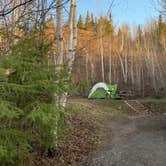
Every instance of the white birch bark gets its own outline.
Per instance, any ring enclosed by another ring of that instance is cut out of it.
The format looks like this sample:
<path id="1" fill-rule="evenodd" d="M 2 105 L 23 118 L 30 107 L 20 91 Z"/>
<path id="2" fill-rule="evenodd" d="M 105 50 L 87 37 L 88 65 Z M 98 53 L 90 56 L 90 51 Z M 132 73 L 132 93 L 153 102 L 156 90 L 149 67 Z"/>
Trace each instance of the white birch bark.
<path id="1" fill-rule="evenodd" d="M 55 64 L 58 65 L 62 65 L 63 63 L 63 36 L 62 31 L 63 27 L 62 22 L 62 6 L 63 8 L 62 4 L 62 0 L 57 0 L 57 9 L 56 13 L 57 13 L 56 30 L 56 34 L 57 40 L 56 38 L 57 44 L 57 48 L 55 60 Z"/>
<path id="2" fill-rule="evenodd" d="M 125 66 L 123 62 L 123 60 L 120 54 L 117 52 L 119 58 L 120 64 L 122 71 L 123 78 L 125 83 L 126 83 L 126 75 Z"/>
<path id="3" fill-rule="evenodd" d="M 68 32 L 69 30 L 68 45 L 68 64 L 70 69 L 70 73 L 72 71 L 72 67 L 74 62 L 76 49 L 77 41 L 77 29 L 76 14 L 76 0 L 71 0 L 70 14 L 69 17 L 69 25 Z"/>
<path id="4" fill-rule="evenodd" d="M 109 50 L 109 82 L 111 85 L 112 81 L 112 50 L 110 45 Z"/>
<path id="5" fill-rule="evenodd" d="M 71 0 L 70 12 L 69 19 L 69 25 L 68 32 L 69 30 L 68 39 L 68 52 L 67 56 L 69 69 L 69 74 L 71 74 L 74 61 L 75 57 L 76 48 L 77 42 L 77 30 L 76 13 L 76 0 Z M 62 34 L 62 27 L 61 30 L 57 31 L 60 37 L 59 40 L 59 44 L 58 42 L 59 47 L 58 52 L 59 50 L 59 55 L 57 56 L 61 55 L 58 60 L 59 64 L 64 61 L 61 59 L 63 56 L 63 44 L 62 35 L 59 34 Z M 66 107 L 68 93 L 64 93 L 61 97 L 60 102 L 62 106 Z M 57 24 L 60 23 L 59 27 L 63 23 L 57 20 Z M 57 10 L 57 13 L 59 13 L 61 17 L 61 12 Z M 62 0 L 58 0 L 60 4 L 62 1 Z M 62 8 L 58 8 L 61 9 L 62 12 Z M 62 5 L 57 5 L 60 6 Z M 60 51 L 61 49 L 61 53 Z"/>
<path id="6" fill-rule="evenodd" d="M 104 65 L 104 55 L 103 44 L 103 40 L 101 35 L 100 40 L 100 51 L 101 65 L 101 70 L 102 74 L 101 72 L 102 76 L 102 81 L 105 82 L 105 78 Z"/>

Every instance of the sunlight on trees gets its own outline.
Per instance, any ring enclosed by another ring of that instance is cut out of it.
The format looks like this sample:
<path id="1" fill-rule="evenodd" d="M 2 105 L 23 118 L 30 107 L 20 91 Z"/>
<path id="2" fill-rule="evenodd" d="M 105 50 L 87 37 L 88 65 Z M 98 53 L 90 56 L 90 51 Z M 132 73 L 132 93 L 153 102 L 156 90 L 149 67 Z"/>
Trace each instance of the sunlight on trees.
<path id="1" fill-rule="evenodd" d="M 73 88 L 79 96 L 87 96 L 89 90 L 95 82 L 102 82 L 114 83 L 118 84 L 119 88 L 123 90 L 130 91 L 137 97 L 156 96 L 163 97 L 166 93 L 166 60 L 165 56 L 166 50 L 166 23 L 165 19 L 166 1 L 162 0 L 160 2 L 163 12 L 160 13 L 158 19 L 149 21 L 144 25 L 136 25 L 132 27 L 125 23 L 118 27 L 114 24 L 112 12 L 109 10 L 107 16 L 101 16 L 95 17 L 91 11 L 87 11 L 86 16 L 80 15 L 78 19 L 76 13 L 77 7 L 76 0 L 2 0 L 0 3 L 0 162 L 3 165 L 25 165 L 25 163 L 31 165 L 30 160 L 34 153 L 47 154 L 56 150 L 64 135 L 69 126 L 66 117 L 71 110 L 66 107 L 67 97 L 73 94 Z"/>

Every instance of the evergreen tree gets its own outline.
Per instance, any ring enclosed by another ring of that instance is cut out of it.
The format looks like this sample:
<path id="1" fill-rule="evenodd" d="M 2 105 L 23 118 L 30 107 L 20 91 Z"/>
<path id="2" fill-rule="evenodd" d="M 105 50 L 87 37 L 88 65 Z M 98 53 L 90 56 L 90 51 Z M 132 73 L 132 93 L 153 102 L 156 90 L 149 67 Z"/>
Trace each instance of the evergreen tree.
<path id="1" fill-rule="evenodd" d="M 112 17 L 112 13 L 109 14 L 109 19 L 106 18 L 105 20 L 106 22 L 106 31 L 108 34 L 112 34 L 113 35 L 114 33 L 114 29 Z"/>
<path id="2" fill-rule="evenodd" d="M 80 15 L 78 21 L 78 25 L 77 23 L 78 28 L 83 29 L 84 27 L 83 18 L 82 20 L 82 15 Z"/>
<path id="3" fill-rule="evenodd" d="M 163 21 L 162 15 L 161 14 L 159 15 L 158 24 L 157 35 L 159 42 L 163 43 L 165 41 L 166 37 L 166 26 L 164 22 Z"/>
<path id="4" fill-rule="evenodd" d="M 98 21 L 97 27 L 97 31 L 98 33 L 102 33 L 104 35 L 109 34 L 113 35 L 114 33 L 114 27 L 112 21 L 112 15 L 110 15 L 109 19 L 106 17 L 101 16 Z M 103 32 L 100 32 L 101 31 Z"/>
<path id="5" fill-rule="evenodd" d="M 98 18 L 96 17 L 95 16 L 94 23 L 94 28 L 96 32 L 97 30 Z"/>
<path id="6" fill-rule="evenodd" d="M 95 23 L 93 13 L 91 13 L 91 30 L 94 31 L 95 29 Z"/>
<path id="7" fill-rule="evenodd" d="M 34 151 L 36 149 L 47 152 L 47 150 L 54 148 L 64 127 L 64 117 L 63 108 L 58 104 L 58 100 L 54 97 L 60 95 L 66 91 L 65 86 L 67 82 L 67 71 L 56 70 L 54 66 L 48 66 L 48 61 L 45 55 L 49 49 L 47 47 L 38 45 L 39 41 L 35 38 L 22 39 L 15 47 L 13 47 L 9 55 L 1 57 L 0 66 L 0 137 L 0 162 L 2 166 L 11 165 L 9 166 L 25 165 L 30 155 L 30 151 Z"/>
<path id="8" fill-rule="evenodd" d="M 159 16 L 158 25 L 158 32 L 159 38 L 162 34 L 163 28 L 163 21 L 161 13 Z"/>
<path id="9" fill-rule="evenodd" d="M 143 35 L 143 34 L 140 24 L 137 29 L 136 39 L 139 44 L 141 44 Z"/>
<path id="10" fill-rule="evenodd" d="M 102 16 L 98 19 L 97 24 L 97 32 L 100 36 L 104 34 L 105 33 L 105 29 L 104 18 Z"/>
<path id="11" fill-rule="evenodd" d="M 86 17 L 85 24 L 85 29 L 88 30 L 92 30 L 92 25 L 91 18 L 88 10 Z"/>
<path id="12" fill-rule="evenodd" d="M 118 37 L 120 37 L 122 36 L 122 32 L 120 28 L 118 30 L 118 35 L 117 33 Z"/>
<path id="13" fill-rule="evenodd" d="M 114 24 L 113 23 L 112 13 L 110 12 L 109 16 L 109 20 L 110 24 Z"/>

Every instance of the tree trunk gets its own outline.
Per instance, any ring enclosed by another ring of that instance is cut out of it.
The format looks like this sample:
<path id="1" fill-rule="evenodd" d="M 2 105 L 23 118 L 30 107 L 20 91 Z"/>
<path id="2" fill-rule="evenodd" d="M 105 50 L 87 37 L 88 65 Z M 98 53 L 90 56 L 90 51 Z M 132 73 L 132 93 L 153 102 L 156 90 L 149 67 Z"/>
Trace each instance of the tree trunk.
<path id="1" fill-rule="evenodd" d="M 62 21 L 62 6 L 63 8 L 62 4 L 62 0 L 57 0 L 57 7 L 58 5 L 57 9 L 56 13 L 57 13 L 56 33 L 57 49 L 56 53 L 55 62 L 56 65 L 62 65 L 63 63 L 63 37 L 62 32 L 63 28 Z"/>
<path id="2" fill-rule="evenodd" d="M 74 61 L 75 57 L 76 48 L 77 42 L 77 30 L 76 13 L 76 0 L 71 0 L 70 14 L 69 17 L 69 34 L 68 39 L 69 37 L 68 42 L 68 58 L 67 56 L 68 61 L 69 71 L 69 75 L 71 74 Z M 65 107 L 66 106 L 67 98 L 67 93 L 64 93 L 60 100 L 61 104 Z M 59 51 L 63 48 L 62 45 L 62 38 L 60 38 L 59 42 L 61 41 L 61 44 L 59 43 Z M 60 58 L 64 57 L 63 56 L 63 54 L 61 51 L 61 56 Z M 58 0 L 58 2 L 61 2 L 61 0 Z M 58 7 L 59 9 L 59 6 L 62 6 L 60 5 L 58 5 Z M 58 61 L 62 61 L 61 59 Z M 57 14 L 58 12 L 58 11 L 57 9 Z M 59 24 L 58 20 L 57 21 Z M 60 9 L 62 9 L 61 7 Z M 60 34 L 60 31 L 59 32 Z"/>
<path id="3" fill-rule="evenodd" d="M 110 45 L 110 49 L 109 53 L 110 51 L 109 56 L 109 82 L 111 85 L 112 81 L 112 50 Z"/>
<path id="4" fill-rule="evenodd" d="M 68 64 L 70 69 L 70 73 L 72 71 L 72 67 L 74 62 L 76 49 L 77 41 L 77 29 L 76 14 L 76 0 L 71 0 L 70 14 L 69 17 L 69 27 L 68 32 L 69 30 L 68 45 Z"/>
<path id="5" fill-rule="evenodd" d="M 101 68 L 102 74 L 101 72 L 102 76 L 102 81 L 105 82 L 105 78 L 104 65 L 104 57 L 103 53 L 104 55 L 103 48 L 103 40 L 101 35 L 100 40 L 100 52 L 101 64 Z"/>
<path id="6" fill-rule="evenodd" d="M 42 9 L 41 14 L 41 18 L 42 22 L 41 20 L 40 33 L 40 41 L 42 45 L 44 41 L 44 37 L 45 25 L 45 14 L 46 10 L 45 12 L 46 8 L 46 0 L 42 0 L 41 3 L 41 11 Z"/>

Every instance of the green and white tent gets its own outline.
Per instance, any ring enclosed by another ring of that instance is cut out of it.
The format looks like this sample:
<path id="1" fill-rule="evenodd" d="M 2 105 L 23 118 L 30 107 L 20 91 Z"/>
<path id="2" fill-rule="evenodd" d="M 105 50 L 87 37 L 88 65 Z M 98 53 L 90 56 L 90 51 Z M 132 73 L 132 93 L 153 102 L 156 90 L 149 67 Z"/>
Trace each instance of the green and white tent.
<path id="1" fill-rule="evenodd" d="M 118 90 L 117 92 L 118 88 L 117 90 L 117 84 L 108 84 L 101 82 L 96 84 L 95 84 L 91 90 L 88 97 L 90 99 L 111 99 L 109 98 L 114 99 L 118 99 L 120 98 L 118 94 L 117 95 Z"/>

